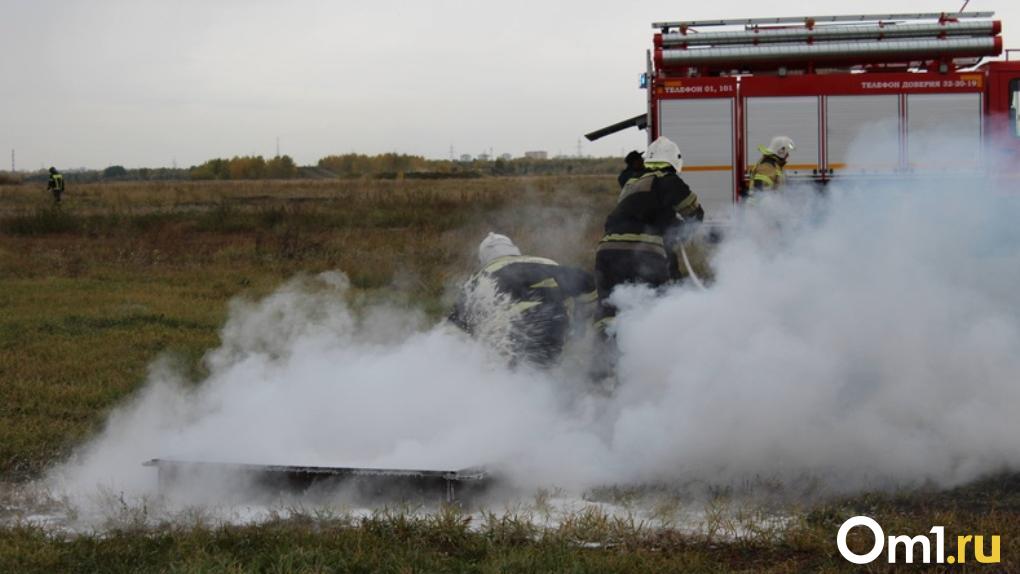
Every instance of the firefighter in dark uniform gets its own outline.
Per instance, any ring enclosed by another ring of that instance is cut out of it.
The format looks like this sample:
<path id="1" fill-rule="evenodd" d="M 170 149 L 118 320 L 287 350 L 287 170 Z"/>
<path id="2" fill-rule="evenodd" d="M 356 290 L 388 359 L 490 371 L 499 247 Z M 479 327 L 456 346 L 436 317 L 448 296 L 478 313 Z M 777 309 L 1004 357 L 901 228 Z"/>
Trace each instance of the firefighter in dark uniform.
<path id="1" fill-rule="evenodd" d="M 772 191 L 779 190 L 785 183 L 784 169 L 790 154 L 795 148 L 794 142 L 788 136 L 775 136 L 767 147 L 759 145 L 758 149 L 762 154 L 761 160 L 750 169 L 747 193 L 748 198 L 753 198 L 755 193 L 763 191 Z"/>
<path id="2" fill-rule="evenodd" d="M 618 175 L 618 183 L 621 188 L 625 185 L 628 180 L 644 172 L 644 160 L 641 153 L 633 149 L 625 158 L 626 168 Z"/>
<path id="3" fill-rule="evenodd" d="M 679 150 L 675 143 L 662 136 L 649 146 L 644 164 L 645 172 L 629 179 L 621 191 L 616 207 L 607 217 L 604 228 L 605 234 L 598 245 L 596 254 L 595 275 L 599 305 L 596 311 L 596 328 L 604 335 L 617 310 L 608 300 L 615 286 L 632 282 L 659 288 L 671 279 L 670 269 L 677 265 L 670 240 L 684 221 L 704 219 L 704 213 L 697 196 L 678 175 L 682 168 L 682 161 Z"/>
<path id="4" fill-rule="evenodd" d="M 508 237 L 490 232 L 479 246 L 479 261 L 481 268 L 465 285 L 450 317 L 451 322 L 470 334 L 492 343 L 509 355 L 512 366 L 523 362 L 542 367 L 555 365 L 562 352 L 571 326 L 571 315 L 581 316 L 584 308 L 596 302 L 593 276 L 583 270 L 559 265 L 554 260 L 523 255 Z"/>
<path id="5" fill-rule="evenodd" d="M 61 200 L 61 196 L 64 191 L 64 180 L 63 175 L 59 173 L 55 167 L 49 167 L 49 177 L 47 186 L 47 190 L 51 192 L 53 196 L 55 204 L 59 204 Z"/>

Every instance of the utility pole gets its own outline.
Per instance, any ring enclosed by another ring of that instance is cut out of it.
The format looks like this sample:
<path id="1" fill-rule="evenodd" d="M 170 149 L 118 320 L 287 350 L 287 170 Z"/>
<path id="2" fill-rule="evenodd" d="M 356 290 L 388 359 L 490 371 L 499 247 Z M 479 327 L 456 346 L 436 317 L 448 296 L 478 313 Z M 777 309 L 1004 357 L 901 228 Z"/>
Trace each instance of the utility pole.
<path id="1" fill-rule="evenodd" d="M 279 136 L 277 136 L 276 139 L 276 157 L 279 158 L 280 156 L 280 149 Z"/>
<path id="2" fill-rule="evenodd" d="M 12 148 L 11 153 L 11 170 L 12 174 L 16 172 L 15 155 L 15 150 L 16 149 Z"/>
<path id="3" fill-rule="evenodd" d="M 577 143 L 577 157 L 580 158 L 582 157 L 582 142 L 580 138 L 578 138 Z"/>

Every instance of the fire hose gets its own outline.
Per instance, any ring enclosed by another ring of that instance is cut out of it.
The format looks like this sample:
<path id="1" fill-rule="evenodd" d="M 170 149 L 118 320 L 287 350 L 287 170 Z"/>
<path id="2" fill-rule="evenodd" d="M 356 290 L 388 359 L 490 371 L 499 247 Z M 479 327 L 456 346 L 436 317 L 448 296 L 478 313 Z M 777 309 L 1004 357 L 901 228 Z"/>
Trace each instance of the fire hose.
<path id="1" fill-rule="evenodd" d="M 689 277 L 696 286 L 702 291 L 706 291 L 707 289 L 696 274 L 690 262 L 685 248 L 682 242 L 679 244 L 681 257 Z"/>

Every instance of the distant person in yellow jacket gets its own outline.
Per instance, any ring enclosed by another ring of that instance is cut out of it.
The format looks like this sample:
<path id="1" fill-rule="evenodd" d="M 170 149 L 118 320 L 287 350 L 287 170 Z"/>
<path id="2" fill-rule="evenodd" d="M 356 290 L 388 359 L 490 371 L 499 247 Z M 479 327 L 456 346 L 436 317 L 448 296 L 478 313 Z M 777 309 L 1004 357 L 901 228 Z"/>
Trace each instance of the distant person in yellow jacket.
<path id="1" fill-rule="evenodd" d="M 47 190 L 52 193 L 55 204 L 59 204 L 65 188 L 63 175 L 59 173 L 55 167 L 49 167 L 49 177 L 47 186 Z"/>
<path id="2" fill-rule="evenodd" d="M 761 159 L 750 170 L 747 194 L 748 198 L 753 197 L 755 193 L 762 191 L 779 190 L 785 183 L 784 168 L 791 152 L 796 148 L 792 139 L 786 136 L 775 136 L 768 146 L 761 146 L 757 147 L 762 154 Z"/>

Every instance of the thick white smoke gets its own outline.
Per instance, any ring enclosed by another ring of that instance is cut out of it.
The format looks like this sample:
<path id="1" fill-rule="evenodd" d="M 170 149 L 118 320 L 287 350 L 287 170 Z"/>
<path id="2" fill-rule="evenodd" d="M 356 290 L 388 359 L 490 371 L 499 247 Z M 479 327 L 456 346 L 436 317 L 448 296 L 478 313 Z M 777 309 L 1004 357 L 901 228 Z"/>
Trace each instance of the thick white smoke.
<path id="1" fill-rule="evenodd" d="M 635 287 L 618 290 L 619 387 L 611 397 L 586 392 L 584 367 L 573 364 L 547 372 L 507 369 L 500 357 L 450 326 L 427 327 L 417 311 L 382 307 L 352 313 L 345 300 L 346 280 L 339 272 L 294 281 L 260 302 L 234 302 L 218 348 L 207 357 L 210 377 L 193 386 L 166 363 L 155 363 L 143 392 L 112 415 L 103 434 L 50 476 L 68 492 L 87 492 L 101 486 L 136 495 L 154 490 L 155 473 L 139 464 L 152 457 L 259 463 L 425 468 L 453 468 L 487 464 L 524 486 L 703 481 L 723 484 L 758 476 L 788 482 L 810 477 L 842 490 L 889 484 L 956 484 L 992 471 L 1020 466 L 1020 383 L 1020 201 L 970 180 L 925 179 L 885 186 L 831 187 L 823 198 L 809 190 L 792 189 L 739 214 L 712 262 L 717 277 L 707 292 L 681 285 L 661 294 Z"/>
<path id="2" fill-rule="evenodd" d="M 186 383 L 169 363 L 157 361 L 140 396 L 112 414 L 102 435 L 54 473 L 52 479 L 70 492 L 87 493 L 99 487 L 132 495 L 144 494 L 154 488 L 154 471 L 140 464 L 153 457 L 244 463 L 456 469 L 486 463 L 498 468 L 512 460 L 524 461 L 519 469 L 544 465 L 546 472 L 575 474 L 594 458 L 575 451 L 562 470 L 540 462 L 549 450 L 567 454 L 580 447 L 594 451 L 598 439 L 575 430 L 583 423 L 572 416 L 590 399 L 570 400 L 570 382 L 526 370 L 507 370 L 504 357 L 476 342 L 449 324 L 421 331 L 419 314 L 385 307 L 370 308 L 356 318 L 344 301 L 348 283 L 341 273 L 327 273 L 312 279 L 296 279 L 259 303 L 235 301 L 222 332 L 222 345 L 205 358 L 211 375 L 195 387 Z"/>
<path id="3" fill-rule="evenodd" d="M 636 288 L 618 295 L 627 310 L 620 324 L 621 367 L 620 412 L 614 431 L 614 448 L 629 481 L 686 476 L 722 479 L 761 474 L 790 480 L 802 475 L 822 476 L 840 487 L 931 481 L 945 486 L 1020 463 L 1020 419 L 1013 414 L 1020 401 L 1020 231 L 1015 222 L 1020 210 L 1017 199 L 990 192 L 971 179 L 943 182 L 933 179 L 908 182 L 910 187 L 873 185 L 852 190 L 833 189 L 824 200 L 803 189 L 770 199 L 749 214 L 714 259 L 719 280 L 706 292 L 678 289 L 658 299 Z"/>

